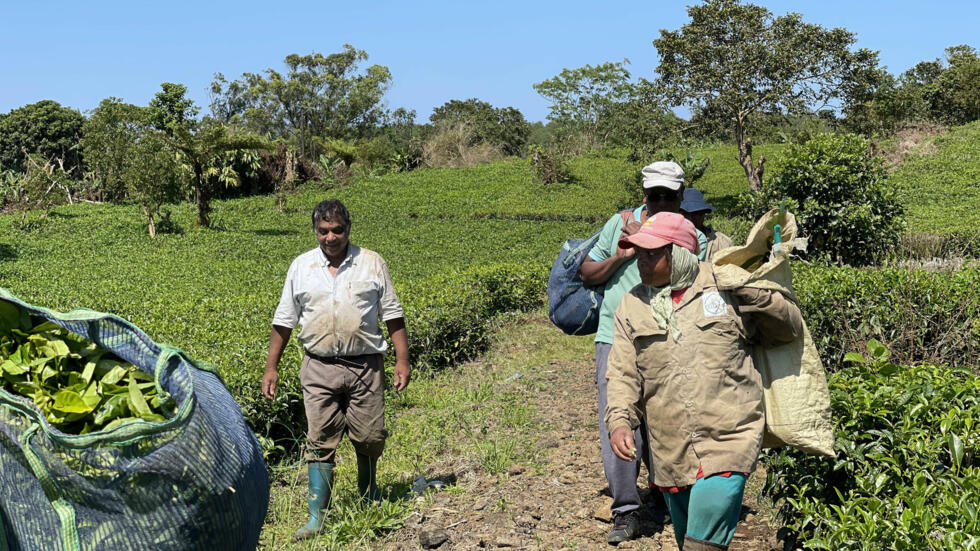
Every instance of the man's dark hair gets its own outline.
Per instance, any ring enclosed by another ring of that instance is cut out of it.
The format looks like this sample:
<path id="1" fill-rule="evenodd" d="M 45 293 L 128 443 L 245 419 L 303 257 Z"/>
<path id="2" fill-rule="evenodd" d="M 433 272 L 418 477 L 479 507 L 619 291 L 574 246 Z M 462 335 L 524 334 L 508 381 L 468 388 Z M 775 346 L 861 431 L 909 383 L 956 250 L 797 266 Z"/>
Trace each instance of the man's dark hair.
<path id="1" fill-rule="evenodd" d="M 312 224 L 315 228 L 320 220 L 340 219 L 343 223 L 345 227 L 349 229 L 350 225 L 350 217 L 346 208 L 342 202 L 336 199 L 331 199 L 320 202 L 314 209 L 312 215 Z"/>

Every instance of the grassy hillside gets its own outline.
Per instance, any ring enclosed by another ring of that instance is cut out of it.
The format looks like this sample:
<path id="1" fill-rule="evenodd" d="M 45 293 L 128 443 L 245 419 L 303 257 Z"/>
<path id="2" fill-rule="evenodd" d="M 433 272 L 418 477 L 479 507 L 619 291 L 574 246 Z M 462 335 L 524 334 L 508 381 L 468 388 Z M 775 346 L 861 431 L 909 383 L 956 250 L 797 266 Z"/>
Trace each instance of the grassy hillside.
<path id="1" fill-rule="evenodd" d="M 908 232 L 913 233 L 927 232 L 944 234 L 961 231 L 973 231 L 980 227 L 980 145 L 980 121 L 952 128 L 949 132 L 920 144 L 892 175 L 894 182 L 902 191 L 908 214 Z"/>

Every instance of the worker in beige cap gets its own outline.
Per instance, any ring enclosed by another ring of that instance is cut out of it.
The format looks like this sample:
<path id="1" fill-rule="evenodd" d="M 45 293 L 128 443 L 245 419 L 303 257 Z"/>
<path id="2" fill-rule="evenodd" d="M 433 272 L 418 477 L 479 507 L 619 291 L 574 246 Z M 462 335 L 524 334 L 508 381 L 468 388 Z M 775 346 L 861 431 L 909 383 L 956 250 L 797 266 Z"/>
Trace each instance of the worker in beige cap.
<path id="1" fill-rule="evenodd" d="M 586 285 L 603 287 L 604 291 L 595 343 L 596 376 L 600 446 L 604 472 L 613 501 L 611 508 L 613 523 L 607 538 L 608 543 L 616 544 L 635 538 L 639 530 L 639 514 L 642 503 L 637 484 L 642 456 L 647 461 L 650 456 L 642 454 L 627 464 L 617 459 L 609 446 L 609 435 L 602 417 L 606 406 L 606 366 L 613 335 L 613 315 L 620 300 L 630 289 L 641 282 L 633 247 L 619 247 L 620 238 L 636 233 L 650 217 L 663 212 L 678 212 L 685 182 L 683 169 L 676 163 L 668 161 L 657 161 L 642 168 L 642 187 L 644 194 L 644 203 L 634 209 L 613 215 L 601 229 L 599 239 L 580 268 L 580 277 Z M 668 519 L 667 508 L 662 496 L 654 491 L 649 502 L 652 519 L 660 525 Z M 641 450 L 645 445 L 645 429 L 637 426 L 633 437 Z"/>

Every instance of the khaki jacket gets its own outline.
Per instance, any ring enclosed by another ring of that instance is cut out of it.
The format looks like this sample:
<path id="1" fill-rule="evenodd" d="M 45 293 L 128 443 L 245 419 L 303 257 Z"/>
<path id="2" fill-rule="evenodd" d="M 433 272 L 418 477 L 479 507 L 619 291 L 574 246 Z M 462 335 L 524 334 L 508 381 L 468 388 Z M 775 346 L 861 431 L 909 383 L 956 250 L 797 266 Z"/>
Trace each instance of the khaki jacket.
<path id="1" fill-rule="evenodd" d="M 798 307 L 777 292 L 746 288 L 730 291 L 718 291 L 710 263 L 701 262 L 699 275 L 674 310 L 681 332 L 679 343 L 658 326 L 651 313 L 646 288 L 640 284 L 624 296 L 614 315 L 614 336 L 607 369 L 608 397 L 605 421 L 610 433 L 619 426 L 638 427 L 642 416 L 646 416 L 656 484 L 663 487 L 692 485 L 701 466 L 704 476 L 726 471 L 753 472 L 761 447 L 764 425 L 761 378 L 753 363 L 750 347 L 764 336 L 767 343 L 788 342 L 802 333 L 802 319 Z"/>
<path id="2" fill-rule="evenodd" d="M 705 259 L 709 262 L 715 253 L 720 250 L 733 246 L 733 242 L 731 238 L 724 233 L 718 232 L 709 227 L 706 229 L 710 230 L 705 234 L 708 241 Z"/>

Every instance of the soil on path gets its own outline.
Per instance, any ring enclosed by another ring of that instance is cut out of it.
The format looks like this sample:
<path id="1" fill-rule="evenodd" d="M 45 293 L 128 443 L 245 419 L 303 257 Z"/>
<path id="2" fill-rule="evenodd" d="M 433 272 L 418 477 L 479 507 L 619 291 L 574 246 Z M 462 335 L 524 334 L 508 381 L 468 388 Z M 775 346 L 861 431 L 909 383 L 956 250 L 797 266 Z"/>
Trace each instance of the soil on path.
<path id="1" fill-rule="evenodd" d="M 579 353 L 572 359 L 535 367 L 531 375 L 516 381 L 527 395 L 528 403 L 536 404 L 537 443 L 541 453 L 534 465 L 512 465 L 507 473 L 491 476 L 479 471 L 462 472 L 455 482 L 461 491 L 441 491 L 427 498 L 419 498 L 416 510 L 401 529 L 385 538 L 385 548 L 391 550 L 434 548 L 442 550 L 491 549 L 548 549 L 611 550 L 605 539 L 610 528 L 609 509 L 611 502 L 602 468 L 597 432 L 596 395 L 594 383 L 594 353 L 578 341 Z M 754 498 L 760 477 L 759 472 L 752 474 L 743 504 L 742 519 L 730 548 L 734 551 L 769 551 L 781 548 Z M 678 550 L 671 525 L 659 526 L 645 513 L 641 515 L 640 538 L 618 545 L 621 549 Z M 537 333 L 531 346 L 547 346 L 541 339 L 561 343 L 566 338 L 539 313 L 526 320 L 518 331 L 533 331 Z M 497 355 L 527 354 L 517 339 Z M 466 369 L 494 369 L 488 359 L 469 364 Z M 454 467 L 447 463 L 443 472 L 451 473 Z M 647 479 L 644 471 L 639 480 Z M 649 491 L 641 488 L 641 496 Z"/>

